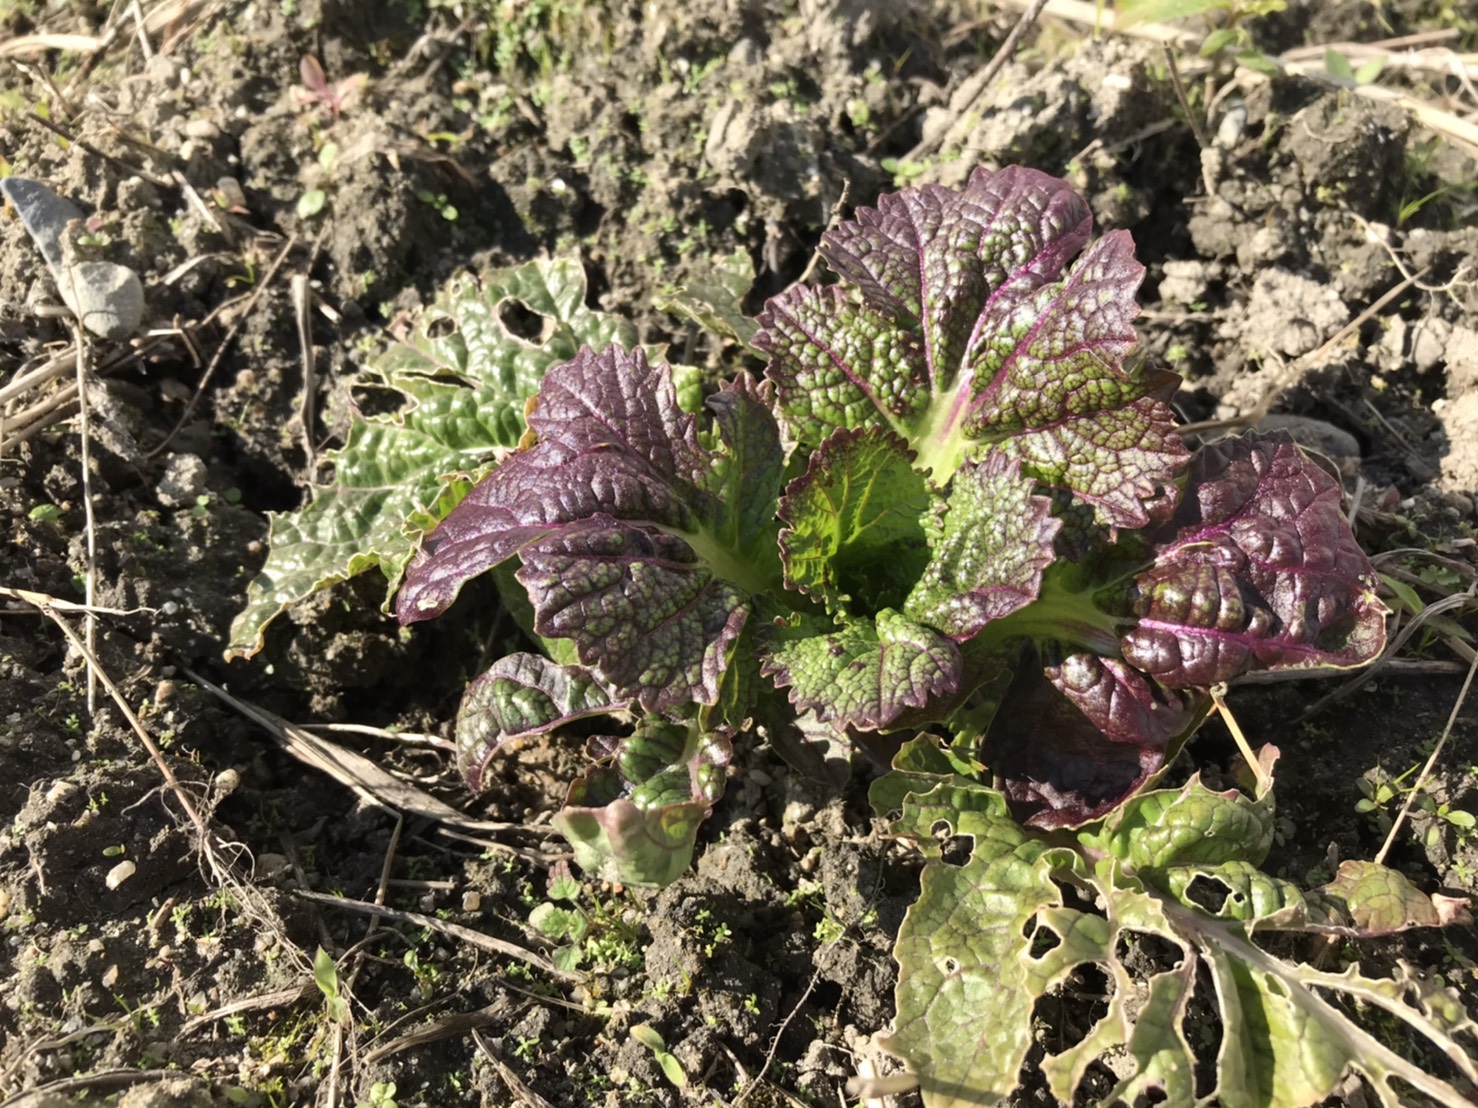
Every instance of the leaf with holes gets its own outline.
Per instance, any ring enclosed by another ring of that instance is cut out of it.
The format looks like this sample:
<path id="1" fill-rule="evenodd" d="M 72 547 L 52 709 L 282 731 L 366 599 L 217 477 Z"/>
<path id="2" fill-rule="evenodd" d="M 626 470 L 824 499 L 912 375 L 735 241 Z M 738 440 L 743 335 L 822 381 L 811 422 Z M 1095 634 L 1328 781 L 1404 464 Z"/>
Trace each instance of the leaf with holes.
<path id="1" fill-rule="evenodd" d="M 1159 1099 L 1178 1104 L 1196 1100 L 1196 1071 L 1206 1060 L 1191 1047 L 1194 1025 L 1220 1027 L 1213 1099 L 1223 1104 L 1303 1108 L 1333 1095 L 1352 1072 L 1365 1076 L 1383 1104 L 1397 1104 L 1396 1078 L 1440 1103 L 1460 1103 L 1463 1095 L 1375 1038 L 1328 997 L 1339 996 L 1377 1008 L 1448 1056 L 1466 1080 L 1478 1079 L 1478 1070 L 1455 1036 L 1474 1025 L 1452 993 L 1430 983 L 1364 977 L 1355 966 L 1339 974 L 1278 958 L 1256 943 L 1253 933 L 1270 930 L 1366 937 L 1405 927 L 1465 922 L 1467 916 L 1444 898 L 1423 897 L 1397 874 L 1369 863 L 1349 864 L 1329 886 L 1307 893 L 1256 868 L 1272 834 L 1272 796 L 1210 791 L 1194 779 L 1182 788 L 1142 794 L 1109 817 L 1076 832 L 1077 845 L 1016 824 L 1002 795 L 960 776 L 969 766 L 916 740 L 872 790 L 875 805 L 903 807 L 893 830 L 917 842 L 926 859 L 919 900 L 906 915 L 895 952 L 899 965 L 896 1032 L 882 1041 L 916 1072 L 927 1108 L 996 1104 L 1014 1093 L 1022 1076 L 1038 999 L 1084 986 L 1079 974 L 1096 970 L 1106 982 L 1103 1013 L 1067 1046 L 1047 1051 L 1038 1064 L 1052 1094 L 1063 1104 L 1083 1098 L 1091 1065 L 1106 1054 L 1118 1054 L 1120 1080 L 1108 1100 Z M 1192 891 L 1198 881 L 1227 892 L 1224 905 L 1201 907 Z M 1276 750 L 1260 759 L 1268 787 Z"/>
<path id="2" fill-rule="evenodd" d="M 262 649 L 264 629 L 286 609 L 334 583 L 375 568 L 388 579 L 387 605 L 419 540 L 454 508 L 467 491 L 517 445 L 524 431 L 524 406 L 552 365 L 573 356 L 582 343 L 634 342 L 634 331 L 628 322 L 585 308 L 586 281 L 578 262 L 541 262 L 453 278 L 398 343 L 372 360 L 351 387 L 382 392 L 396 403 L 392 414 L 366 416 L 355 409 L 344 446 L 324 456 L 334 469 L 332 482 L 311 488 L 309 504 L 299 511 L 271 514 L 267 561 L 248 587 L 247 606 L 233 621 L 227 657 L 247 657 Z M 518 336 L 504 323 L 504 313 L 518 305 L 539 327 L 532 339 Z"/>
<path id="3" fill-rule="evenodd" d="M 577 862 L 589 872 L 618 884 L 667 885 L 681 875 L 690 864 L 698 829 L 724 791 L 725 770 L 733 754 L 730 739 L 722 732 L 705 732 L 694 724 L 668 723 L 649 719 L 639 722 L 632 734 L 623 738 L 599 737 L 590 740 L 588 751 L 598 764 L 571 786 L 565 807 L 555 816 L 555 826 L 571 844 Z"/>

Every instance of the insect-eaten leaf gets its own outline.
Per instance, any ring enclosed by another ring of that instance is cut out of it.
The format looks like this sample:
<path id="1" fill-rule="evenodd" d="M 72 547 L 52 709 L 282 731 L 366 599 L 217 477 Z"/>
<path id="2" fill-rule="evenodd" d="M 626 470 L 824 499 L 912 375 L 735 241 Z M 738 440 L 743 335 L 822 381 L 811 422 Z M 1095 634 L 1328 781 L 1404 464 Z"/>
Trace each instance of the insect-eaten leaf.
<path id="1" fill-rule="evenodd" d="M 690 864 L 698 829 L 724 791 L 724 772 L 733 754 L 729 738 L 721 733 L 700 731 L 696 726 L 645 720 L 629 736 L 592 738 L 588 748 L 598 764 L 571 786 L 565 807 L 555 816 L 555 826 L 571 843 L 577 863 L 588 872 L 620 884 L 667 885 L 681 875 Z"/>

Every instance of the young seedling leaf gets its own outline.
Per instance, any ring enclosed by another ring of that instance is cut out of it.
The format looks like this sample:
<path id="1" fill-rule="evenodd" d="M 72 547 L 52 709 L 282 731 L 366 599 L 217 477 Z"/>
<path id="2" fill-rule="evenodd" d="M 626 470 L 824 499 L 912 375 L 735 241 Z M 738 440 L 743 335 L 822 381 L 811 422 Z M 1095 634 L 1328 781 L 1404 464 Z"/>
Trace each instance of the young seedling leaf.
<path id="1" fill-rule="evenodd" d="M 771 354 L 769 370 L 790 431 L 804 447 L 815 448 L 835 430 L 877 425 L 902 436 L 917 453 L 920 467 L 943 486 L 966 458 L 997 444 L 1037 480 L 1069 489 L 1112 526 L 1143 527 L 1160 501 L 1173 496 L 1172 479 L 1186 457 L 1169 408 L 1158 395 L 1164 379 L 1129 368 L 1125 360 L 1136 346 L 1134 294 L 1143 276 L 1126 232 L 1110 232 L 1069 263 L 1088 243 L 1092 221 L 1086 204 L 1065 182 L 1033 170 L 1011 167 L 994 173 L 977 168 L 962 191 L 931 186 L 891 194 L 823 236 L 821 252 L 836 271 L 860 289 L 860 304 L 836 288 L 797 287 L 770 300 L 754 343 Z"/>
<path id="2" fill-rule="evenodd" d="M 1122 638 L 1123 656 L 1132 665 L 1170 687 L 1203 687 L 1223 682 L 1251 669 L 1292 669 L 1322 666 L 1351 667 L 1371 662 L 1384 647 L 1386 609 L 1376 595 L 1378 581 L 1374 568 L 1355 540 L 1340 508 L 1340 487 L 1321 467 L 1308 460 L 1285 433 L 1228 440 L 1204 448 L 1191 463 L 1187 496 L 1157 537 L 1154 566 L 1137 577 L 1137 627 Z"/>
<path id="3" fill-rule="evenodd" d="M 354 414 L 344 447 L 325 456 L 335 472 L 329 484 L 311 488 L 309 505 L 297 512 L 271 514 L 268 558 L 259 575 L 249 584 L 246 609 L 233 621 L 228 657 L 249 656 L 262 648 L 265 627 L 290 606 L 339 581 L 374 568 L 388 578 L 387 606 L 421 535 L 449 513 L 470 487 L 517 445 L 524 430 L 524 407 L 551 365 L 573 356 L 582 343 L 634 342 L 634 329 L 625 320 L 592 312 L 583 305 L 587 283 L 578 261 L 537 261 L 518 267 L 455 277 L 417 318 L 405 338 L 370 361 L 356 385 L 401 395 L 400 410 L 379 417 Z M 503 312 L 517 303 L 536 315 L 543 329 L 537 341 L 521 338 L 504 323 Z"/>
<path id="4" fill-rule="evenodd" d="M 472 793 L 482 791 L 487 763 L 500 750 L 516 742 L 526 743 L 546 736 L 568 722 L 623 709 L 627 704 L 613 700 L 589 671 L 577 666 L 560 666 L 537 654 L 517 653 L 501 657 L 469 686 L 458 709 L 455 731 L 458 767 Z"/>

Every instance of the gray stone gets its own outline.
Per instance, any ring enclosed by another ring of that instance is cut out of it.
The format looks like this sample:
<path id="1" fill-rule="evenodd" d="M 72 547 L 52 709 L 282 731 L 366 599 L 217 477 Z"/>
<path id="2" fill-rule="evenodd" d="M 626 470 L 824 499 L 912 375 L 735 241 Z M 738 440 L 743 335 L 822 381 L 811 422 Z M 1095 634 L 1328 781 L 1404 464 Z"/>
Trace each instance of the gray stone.
<path id="1" fill-rule="evenodd" d="M 1411 349 L 1411 358 L 1414 368 L 1420 373 L 1429 372 L 1443 363 L 1453 328 L 1447 321 L 1434 317 L 1421 320 L 1415 326 Z"/>
<path id="2" fill-rule="evenodd" d="M 69 226 L 85 217 L 79 208 L 41 183 L 24 178 L 12 177 L 0 180 L 0 192 L 13 204 L 52 274 L 64 302 L 86 329 L 105 339 L 120 340 L 134 333 L 142 322 L 145 307 L 142 285 L 136 272 L 112 262 L 78 259 L 71 247 Z"/>

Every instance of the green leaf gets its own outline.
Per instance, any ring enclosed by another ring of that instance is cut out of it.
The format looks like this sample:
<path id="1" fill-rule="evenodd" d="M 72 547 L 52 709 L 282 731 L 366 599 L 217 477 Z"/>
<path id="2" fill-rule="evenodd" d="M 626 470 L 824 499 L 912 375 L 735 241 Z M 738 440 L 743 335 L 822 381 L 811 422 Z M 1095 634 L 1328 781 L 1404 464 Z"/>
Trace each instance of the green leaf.
<path id="1" fill-rule="evenodd" d="M 895 952 L 900 965 L 897 1032 L 884 1043 L 918 1075 L 926 1108 L 998 1104 L 1015 1090 L 1044 995 L 1071 989 L 1078 969 L 1094 966 L 1108 978 L 1103 1015 L 1067 1048 L 1051 1054 L 1054 1028 L 1036 1028 L 1036 1041 L 1048 1047 L 1038 1066 L 1058 1103 L 1082 1103 L 1090 1066 L 1110 1054 L 1121 1080 L 1100 1103 L 1217 1103 L 1233 1108 L 1304 1108 L 1336 1094 L 1351 1073 L 1363 1074 L 1382 1106 L 1410 1102 L 1392 1083 L 1399 1078 L 1436 1103 L 1466 1103 L 1459 1091 L 1407 1061 L 1412 1032 L 1448 1057 L 1466 1078 L 1478 1084 L 1478 1067 L 1459 1038 L 1475 1029 L 1455 990 L 1399 972 L 1388 980 L 1364 977 L 1356 965 L 1338 974 L 1278 958 L 1252 943 L 1251 928 L 1358 937 L 1417 925 L 1467 923 L 1466 904 L 1418 893 L 1399 875 L 1369 863 L 1346 863 L 1331 884 L 1308 894 L 1255 868 L 1247 859 L 1263 855 L 1272 800 L 1212 792 L 1194 780 L 1182 789 L 1146 794 L 1092 831 L 1079 832 L 1081 851 L 1050 844 L 1007 818 L 1005 798 L 959 776 L 971 768 L 921 736 L 901 749 L 892 773 L 874 785 L 873 799 L 904 808 L 894 832 L 913 837 L 926 857 L 920 900 L 906 915 Z M 1196 1074 L 1208 1063 L 1186 1021 L 1205 1020 L 1208 1004 L 1222 1035 L 1213 1091 L 1197 1099 Z M 1399 1024 L 1400 1055 L 1328 999 L 1336 994 Z M 1174 962 L 1147 970 L 1138 950 L 1147 935 L 1169 944 Z M 1196 900 L 1218 890 L 1226 896 L 1217 919 Z M 1215 989 L 1196 995 L 1207 970 Z M 1072 906 L 1064 901 L 1067 886 L 1077 890 Z"/>
<path id="2" fill-rule="evenodd" d="M 1230 6 L 1229 0 L 1121 0 L 1116 6 L 1115 27 L 1121 30 L 1135 24 L 1149 22 L 1160 23 L 1197 16 L 1213 10 L 1223 10 Z"/>
<path id="3" fill-rule="evenodd" d="M 968 463 L 956 474 L 949 493 L 942 529 L 931 543 L 933 553 L 922 576 L 912 575 L 917 582 L 903 608 L 908 614 L 962 642 L 974 637 L 987 623 L 1021 609 L 1038 597 L 1044 571 L 1054 560 L 1053 541 L 1062 524 L 1052 517 L 1050 499 L 1032 494 L 1036 482 L 1022 475 L 1020 465 L 1000 454 L 990 454 L 982 464 Z"/>
<path id="4" fill-rule="evenodd" d="M 755 275 L 753 262 L 747 250 L 740 248 L 730 255 L 708 259 L 708 271 L 697 270 L 684 285 L 660 294 L 653 300 L 656 308 L 691 321 L 710 333 L 739 343 L 757 354 L 750 344 L 759 326 L 742 310 L 742 302 L 753 286 Z"/>
<path id="5" fill-rule="evenodd" d="M 698 829 L 724 791 L 725 769 L 732 756 L 732 747 L 724 733 L 701 731 L 696 724 L 675 724 L 644 716 L 630 735 L 620 739 L 598 736 L 590 741 L 591 753 L 607 762 L 571 785 L 565 806 L 555 815 L 554 826 L 569 841 L 577 863 L 589 873 L 619 884 L 666 885 L 680 877 L 690 864 Z"/>
<path id="6" fill-rule="evenodd" d="M 1378 56 L 1367 61 L 1354 70 L 1353 79 L 1357 85 L 1368 85 L 1374 83 L 1384 70 L 1386 63 L 1386 58 Z"/>
<path id="7" fill-rule="evenodd" d="M 1198 53 L 1202 57 L 1212 57 L 1223 49 L 1240 41 L 1246 37 L 1246 30 L 1240 27 L 1233 26 L 1218 28 L 1210 32 L 1203 41 Z"/>
<path id="8" fill-rule="evenodd" d="M 339 1024 L 348 1024 L 348 1008 L 340 990 L 335 961 L 322 947 L 317 947 L 315 954 L 313 968 L 314 982 L 325 997 L 330 1019 Z"/>
<path id="9" fill-rule="evenodd" d="M 633 1026 L 630 1030 L 631 1037 L 649 1049 L 668 1080 L 677 1088 L 686 1088 L 688 1081 L 687 1076 L 680 1062 L 667 1050 L 662 1036 L 651 1025 L 639 1024 Z"/>
<path id="10" fill-rule="evenodd" d="M 874 620 L 858 619 L 838 629 L 814 619 L 800 621 L 796 629 L 781 632 L 766 659 L 763 671 L 773 677 L 777 687 L 790 687 L 790 700 L 799 712 L 814 711 L 819 719 L 865 730 L 887 730 L 906 710 L 924 708 L 933 698 L 949 696 L 959 688 L 961 657 L 954 642 L 894 610 L 882 609 Z"/>
<path id="11" fill-rule="evenodd" d="M 1027 986 L 1025 927 L 1034 914 L 1059 900 L 1047 851 L 1006 815 L 1005 800 L 985 789 L 968 790 L 944 785 L 924 796 L 910 796 L 893 831 L 917 838 L 928 860 L 922 875 L 920 897 L 906 913 L 894 952 L 899 964 L 895 1030 L 881 1045 L 906 1058 L 919 1079 L 928 1107 L 995 1103 L 1016 1088 L 1019 1070 L 1032 1041 L 1031 1014 L 1034 998 Z M 962 866 L 946 860 L 935 837 L 947 834 L 969 840 L 969 856 Z"/>
<path id="12" fill-rule="evenodd" d="M 1452 898 L 1437 898 L 1420 893 L 1403 874 L 1384 866 L 1358 860 L 1347 860 L 1341 863 L 1334 880 L 1318 889 L 1311 897 L 1325 916 L 1336 922 L 1346 922 L 1361 935 L 1384 935 L 1415 927 L 1440 926 L 1456 920 L 1459 910 Z"/>
<path id="13" fill-rule="evenodd" d="M 299 198 L 296 204 L 296 213 L 299 219 L 307 220 L 317 215 L 323 211 L 327 203 L 327 193 L 321 189 L 311 189 L 303 193 Z"/>
<path id="14" fill-rule="evenodd" d="M 1354 70 L 1349 60 L 1342 54 L 1332 48 L 1326 48 L 1324 56 L 1325 69 L 1332 77 L 1354 81 Z"/>
<path id="15" fill-rule="evenodd" d="M 387 605 L 421 536 L 451 511 L 471 487 L 517 445 L 524 431 L 524 406 L 552 365 L 573 357 L 581 345 L 635 340 L 630 323 L 591 312 L 584 306 L 585 278 L 579 263 L 538 261 L 516 268 L 455 277 L 420 316 L 404 339 L 371 361 L 354 385 L 384 390 L 400 400 L 400 409 L 386 415 L 353 417 L 344 447 L 325 456 L 335 471 L 330 483 L 311 488 L 309 505 L 299 511 L 270 514 L 269 553 L 261 572 L 247 587 L 247 607 L 233 622 L 227 657 L 247 657 L 262 649 L 264 628 L 290 606 L 335 583 L 374 568 L 387 577 Z M 502 311 L 516 303 L 543 317 L 545 332 L 537 343 L 518 337 L 503 322 Z"/>
<path id="16" fill-rule="evenodd" d="M 913 455 L 901 439 L 876 426 L 859 431 L 837 431 L 813 453 L 806 473 L 789 484 L 778 510 L 787 527 L 779 533 L 787 586 L 819 597 L 831 612 L 848 611 L 854 599 L 865 611 L 899 603 L 923 570 L 929 558 L 924 521 L 933 504 L 926 478 L 911 466 Z"/>
<path id="17" fill-rule="evenodd" d="M 575 942 L 583 939 L 588 930 L 588 922 L 583 913 L 561 908 L 551 903 L 546 902 L 538 905 L 529 913 L 529 924 L 542 934 L 554 939 Z"/>
<path id="18" fill-rule="evenodd" d="M 1274 805 L 1271 791 L 1255 802 L 1235 790 L 1216 793 L 1204 787 L 1196 775 L 1180 789 L 1149 792 L 1136 797 L 1110 815 L 1098 826 L 1079 834 L 1085 844 L 1119 858 L 1135 871 L 1166 870 L 1178 866 L 1209 866 L 1232 861 L 1261 863 L 1272 843 L 1274 831 Z"/>

